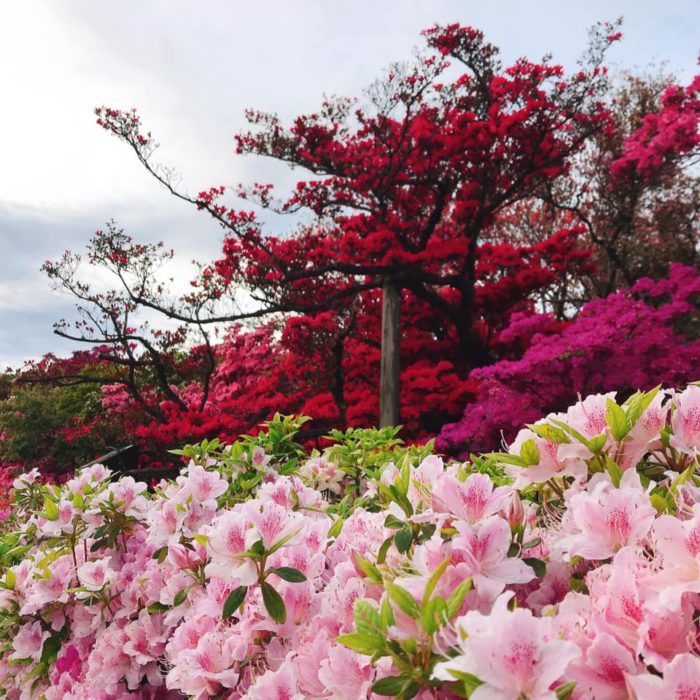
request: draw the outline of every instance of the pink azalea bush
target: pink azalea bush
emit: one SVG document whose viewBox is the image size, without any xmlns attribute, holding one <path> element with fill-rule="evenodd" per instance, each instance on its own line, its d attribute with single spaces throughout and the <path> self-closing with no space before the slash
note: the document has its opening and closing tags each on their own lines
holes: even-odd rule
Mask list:
<svg viewBox="0 0 700 700">
<path fill-rule="evenodd" d="M 700 698 L 700 464 L 700 385 L 691 385 L 682 391 L 652 389 L 618 403 L 614 393 L 593 395 L 523 428 L 506 451 L 475 457 L 469 463 L 443 462 L 431 445 L 404 447 L 393 429 L 334 432 L 326 449 L 307 454 L 293 439 L 303 419 L 275 417 L 260 434 L 224 447 L 216 441 L 182 449 L 188 463 L 175 481 L 162 481 L 154 491 L 129 476 L 117 478 L 99 464 L 83 470 L 62 486 L 42 484 L 33 472 L 16 478 L 11 528 L 0 540 L 0 687 L 9 699 L 220 698 L 254 700 L 396 698 L 498 700 Z"/>
</svg>

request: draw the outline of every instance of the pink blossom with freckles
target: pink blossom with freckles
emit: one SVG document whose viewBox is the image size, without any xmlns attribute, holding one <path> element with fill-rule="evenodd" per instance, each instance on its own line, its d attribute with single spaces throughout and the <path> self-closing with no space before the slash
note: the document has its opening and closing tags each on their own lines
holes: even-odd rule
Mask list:
<svg viewBox="0 0 700 700">
<path fill-rule="evenodd" d="M 506 584 L 527 583 L 535 577 L 533 570 L 519 558 L 507 557 L 512 538 L 512 534 L 508 522 L 497 516 L 492 516 L 474 526 L 458 521 L 453 525 L 459 533 L 452 538 L 452 563 L 465 562 L 467 575 L 472 577 L 477 591 L 492 600 L 503 591 Z"/>
<path fill-rule="evenodd" d="M 188 473 L 188 484 L 193 498 L 201 502 L 215 500 L 226 492 L 228 488 L 228 483 L 217 471 L 208 471 L 198 465 L 189 468 Z"/>
<path fill-rule="evenodd" d="M 461 636 L 458 643 L 460 653 L 454 658 L 436 665 L 433 677 L 450 682 L 454 678 L 449 669 L 472 674 L 484 682 L 470 694 L 471 700 L 513 700 L 520 697 L 530 700 L 555 700 L 556 696 L 551 687 L 562 677 L 570 662 L 579 657 L 582 651 L 572 642 L 560 640 L 551 630 L 547 618 L 535 618 L 529 610 L 518 608 L 510 612 L 507 607 L 511 594 L 502 594 L 496 601 L 489 616 L 472 610 L 455 622 Z"/>
<path fill-rule="evenodd" d="M 690 385 L 682 392 L 674 396 L 673 401 L 676 410 L 672 413 L 671 422 L 673 433 L 670 442 L 671 446 L 682 452 L 693 455 L 700 451 L 700 386 Z"/>
<path fill-rule="evenodd" d="M 571 533 L 564 536 L 555 546 L 569 557 L 577 556 L 591 560 L 603 560 L 612 556 L 623 547 L 641 542 L 648 534 L 656 515 L 656 511 L 651 504 L 648 495 L 641 485 L 638 473 L 634 470 L 629 470 L 624 473 L 619 488 L 614 488 L 610 482 L 600 480 L 588 491 L 576 494 L 570 500 L 566 523 L 571 528 Z"/>
<path fill-rule="evenodd" d="M 13 653 L 11 654 L 10 659 L 19 660 L 30 658 L 37 664 L 41 656 L 44 641 L 50 636 L 48 631 L 43 630 L 41 623 L 38 622 L 22 625 L 12 640 Z"/>
<path fill-rule="evenodd" d="M 108 566 L 105 561 L 90 561 L 85 563 L 78 568 L 77 573 L 81 586 L 91 591 L 99 591 L 115 577 L 115 571 Z"/>
<path fill-rule="evenodd" d="M 249 501 L 245 506 L 245 510 L 262 542 L 267 550 L 279 541 L 292 535 L 297 536 L 301 530 L 304 520 L 301 514 L 289 510 L 272 502 Z"/>
<path fill-rule="evenodd" d="M 225 512 L 216 518 L 209 533 L 207 545 L 207 550 L 210 554 L 210 560 L 205 569 L 207 576 L 217 576 L 225 580 L 230 580 L 234 578 L 239 581 L 240 585 L 248 585 L 257 580 L 257 571 L 254 563 L 251 559 L 238 556 L 250 548 L 256 539 L 257 533 L 250 527 L 248 519 L 238 510 Z"/>
<path fill-rule="evenodd" d="M 634 692 L 637 700 L 691 700 L 700 700 L 700 658 L 690 654 L 680 654 L 664 669 L 663 678 L 650 674 L 646 674 L 628 677 L 628 684 Z"/>
<path fill-rule="evenodd" d="M 660 430 L 666 423 L 669 406 L 668 402 L 664 405 L 665 393 L 659 392 L 654 397 L 649 405 L 642 414 L 623 441 L 616 461 L 623 470 L 635 467 L 647 452 L 660 446 Z"/>
<path fill-rule="evenodd" d="M 542 483 L 553 477 L 569 476 L 578 479 L 582 479 L 587 475 L 588 469 L 585 460 L 590 457 L 590 453 L 584 445 L 576 443 L 558 443 L 549 441 L 542 438 L 528 428 L 520 430 L 515 440 L 509 447 L 509 453 L 516 456 L 520 456 L 523 444 L 531 440 L 537 448 L 539 455 L 538 463 L 523 467 L 511 465 L 507 466 L 506 473 L 514 479 L 514 488 L 522 488 L 530 484 Z"/>
<path fill-rule="evenodd" d="M 505 508 L 512 492 L 511 487 L 505 486 L 495 487 L 489 475 L 478 473 L 470 474 L 463 482 L 458 480 L 453 473 L 445 472 L 438 478 L 433 491 L 433 498 L 435 502 L 454 515 L 468 522 L 472 523 L 495 514 Z"/>
<path fill-rule="evenodd" d="M 242 700 L 306 700 L 304 695 L 297 691 L 297 685 L 296 675 L 294 667 L 290 661 L 286 661 L 275 671 L 269 671 L 257 679 L 255 683 L 248 689 Z"/>
<path fill-rule="evenodd" d="M 585 399 L 581 400 L 567 410 L 566 417 L 567 424 L 578 431 L 586 438 L 592 438 L 608 432 L 606 416 L 608 399 L 615 400 L 616 392 L 609 392 L 604 394 L 589 395 Z"/>
</svg>

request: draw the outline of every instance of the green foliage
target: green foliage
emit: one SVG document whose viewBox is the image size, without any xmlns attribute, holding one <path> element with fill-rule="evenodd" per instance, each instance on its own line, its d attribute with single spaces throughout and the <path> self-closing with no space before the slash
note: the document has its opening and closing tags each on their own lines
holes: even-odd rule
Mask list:
<svg viewBox="0 0 700 700">
<path fill-rule="evenodd" d="M 0 441 L 0 460 L 20 463 L 27 469 L 37 467 L 46 472 L 65 472 L 90 461 L 107 450 L 108 446 L 124 443 L 123 427 L 105 421 L 100 386 L 93 384 L 78 384 L 67 386 L 52 386 L 48 384 L 24 384 L 10 380 L 12 375 L 3 375 L 3 390 L 0 394 L 0 431 L 5 431 L 6 440 Z M 75 431 L 72 426 L 90 423 L 97 415 L 102 416 L 100 431 Z"/>
</svg>

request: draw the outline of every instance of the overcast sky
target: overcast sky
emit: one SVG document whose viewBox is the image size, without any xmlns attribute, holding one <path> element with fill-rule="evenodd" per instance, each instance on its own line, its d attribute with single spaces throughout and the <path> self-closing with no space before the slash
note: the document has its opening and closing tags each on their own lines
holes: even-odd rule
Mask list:
<svg viewBox="0 0 700 700">
<path fill-rule="evenodd" d="M 138 239 L 164 240 L 186 259 L 213 257 L 219 248 L 222 231 L 202 215 L 173 199 L 144 173 L 129 151 L 94 124 L 94 106 L 136 107 L 161 146 L 158 158 L 182 172 L 184 186 L 193 193 L 212 185 L 273 180 L 280 175 L 270 164 L 234 155 L 232 134 L 243 126 L 243 108 L 251 106 L 290 116 L 315 109 L 324 94 L 358 95 L 391 61 L 409 58 L 422 30 L 436 22 L 459 22 L 479 27 L 501 48 L 506 61 L 525 54 L 534 59 L 551 52 L 555 60 L 571 68 L 585 46 L 587 28 L 597 20 L 625 16 L 624 41 L 613 50 L 612 62 L 622 68 L 641 68 L 662 60 L 685 81 L 695 69 L 699 46 L 700 4 L 695 0 L 578 1 L 520 0 L 263 0 L 121 0 L 0 0 L 0 85 L 2 92 L 0 151 L 0 368 L 49 352 L 68 353 L 72 346 L 52 334 L 52 321 L 73 315 L 70 300 L 53 292 L 38 269 L 45 259 L 58 257 L 65 248 L 81 250 L 91 233 L 113 217 Z"/>
</svg>

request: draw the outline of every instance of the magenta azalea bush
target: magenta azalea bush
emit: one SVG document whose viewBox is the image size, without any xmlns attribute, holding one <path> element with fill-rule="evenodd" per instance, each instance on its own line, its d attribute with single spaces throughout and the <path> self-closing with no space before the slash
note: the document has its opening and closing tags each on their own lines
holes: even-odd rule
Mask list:
<svg viewBox="0 0 700 700">
<path fill-rule="evenodd" d="M 529 347 L 519 359 L 502 361 L 473 371 L 469 377 L 480 383 L 476 401 L 467 405 L 463 417 L 455 423 L 444 426 L 437 440 L 437 449 L 464 457 L 471 451 L 496 448 L 504 435 L 509 441 L 525 421 L 533 421 L 547 413 L 564 409 L 582 395 L 615 390 L 625 397 L 638 389 L 650 389 L 658 383 L 678 387 L 697 378 L 697 368 L 700 364 L 700 271 L 687 266 L 673 263 L 668 278 L 655 281 L 647 278 L 640 280 L 631 288 L 588 303 L 574 321 L 559 332 L 551 332 L 554 320 L 545 315 L 525 316 L 515 313 L 509 327 L 502 332 L 500 340 L 507 345 L 523 342 Z"/>
<path fill-rule="evenodd" d="M 32 472 L 16 479 L 11 530 L 0 539 L 2 570 L 0 598 L 0 683 L 7 698 L 82 699 L 171 698 L 272 700 L 396 698 L 498 700 L 700 698 L 700 476 L 700 385 L 691 385 L 681 392 L 656 389 L 616 402 L 614 394 L 594 395 L 522 429 L 507 451 L 447 464 L 427 446 L 404 447 L 393 429 L 336 432 L 325 450 L 307 454 L 293 439 L 303 420 L 277 417 L 258 435 L 225 447 L 214 441 L 182 450 L 189 463 L 175 481 L 162 481 L 154 491 L 129 476 L 116 479 L 100 464 L 82 471 L 64 485 L 43 485 Z"/>
</svg>

